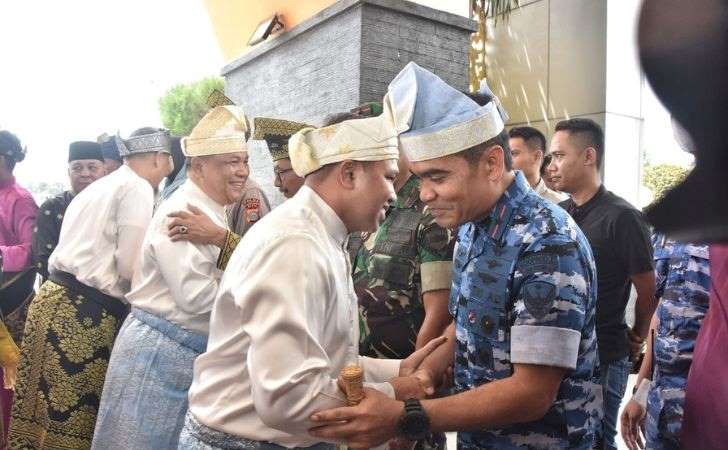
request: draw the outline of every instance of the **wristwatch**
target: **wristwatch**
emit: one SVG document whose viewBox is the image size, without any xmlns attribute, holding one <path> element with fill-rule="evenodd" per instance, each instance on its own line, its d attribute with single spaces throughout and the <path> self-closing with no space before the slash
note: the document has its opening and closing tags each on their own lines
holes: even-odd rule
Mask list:
<svg viewBox="0 0 728 450">
<path fill-rule="evenodd" d="M 419 400 L 415 399 L 409 399 L 404 402 L 404 413 L 399 422 L 399 434 L 408 440 L 415 441 L 423 439 L 430 433 L 430 421 Z"/>
</svg>

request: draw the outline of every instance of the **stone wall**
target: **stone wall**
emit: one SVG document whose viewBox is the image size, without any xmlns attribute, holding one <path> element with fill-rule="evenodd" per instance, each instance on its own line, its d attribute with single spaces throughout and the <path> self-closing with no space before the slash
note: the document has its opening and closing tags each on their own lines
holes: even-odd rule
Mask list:
<svg viewBox="0 0 728 450">
<path fill-rule="evenodd" d="M 244 109 L 248 117 L 265 116 L 300 121 L 318 126 L 328 114 L 348 110 L 364 102 L 381 100 L 390 81 L 410 61 L 414 61 L 437 74 L 457 88 L 465 90 L 468 83 L 468 50 L 470 34 L 475 30 L 475 22 L 466 18 L 402 0 L 342 0 L 295 27 L 260 44 L 244 56 L 224 67 L 222 73 L 226 81 L 225 93 Z M 265 190 L 274 206 L 284 200 L 272 185 L 272 162 L 264 144 L 250 142 L 251 175 Z"/>
</svg>

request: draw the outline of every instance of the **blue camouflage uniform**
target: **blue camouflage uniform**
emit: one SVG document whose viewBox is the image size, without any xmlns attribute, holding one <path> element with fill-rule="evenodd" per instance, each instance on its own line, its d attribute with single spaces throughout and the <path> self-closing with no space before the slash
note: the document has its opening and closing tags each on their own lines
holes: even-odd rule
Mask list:
<svg viewBox="0 0 728 450">
<path fill-rule="evenodd" d="M 590 449 L 601 433 L 602 389 L 599 381 L 597 346 L 595 330 L 596 272 L 589 243 L 571 217 L 560 207 L 539 197 L 529 186 L 521 172 L 516 172 L 516 178 L 484 221 L 464 224 L 460 229 L 458 245 L 454 259 L 453 278 L 449 307 L 456 324 L 456 343 L 454 373 L 456 391 L 461 392 L 513 375 L 513 363 L 546 365 L 568 368 L 555 401 L 542 420 L 496 429 L 458 433 L 458 448 L 537 449 Z"/>
<path fill-rule="evenodd" d="M 648 449 L 679 449 L 685 391 L 696 338 L 709 304 L 710 275 L 709 269 L 708 246 L 681 243 L 666 239 L 663 235 L 654 234 L 653 241 L 657 288 L 656 297 L 660 299 L 656 312 L 659 322 L 653 346 L 654 364 L 653 382 L 647 400 L 646 439 Z"/>
</svg>

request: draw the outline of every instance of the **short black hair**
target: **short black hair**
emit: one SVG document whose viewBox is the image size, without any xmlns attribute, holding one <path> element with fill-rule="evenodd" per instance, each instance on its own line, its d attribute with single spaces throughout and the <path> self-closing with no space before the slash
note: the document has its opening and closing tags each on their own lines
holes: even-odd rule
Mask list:
<svg viewBox="0 0 728 450">
<path fill-rule="evenodd" d="M 507 171 L 512 170 L 512 157 L 508 141 L 509 138 L 508 133 L 505 129 L 495 137 L 483 143 L 466 150 L 463 153 L 464 158 L 471 164 L 476 164 L 485 150 L 495 145 L 501 146 L 504 151 L 504 164 Z M 480 106 L 484 106 L 493 101 L 494 97 L 477 92 L 474 93 L 466 91 L 460 91 Z"/>
<path fill-rule="evenodd" d="M 546 154 L 546 140 L 544 135 L 537 128 L 526 126 L 514 127 L 509 132 L 509 138 L 521 138 L 531 150 L 540 150 Z"/>
<path fill-rule="evenodd" d="M 382 108 L 380 103 L 374 102 L 370 102 L 357 106 L 349 111 L 333 113 L 325 117 L 323 121 L 322 127 L 330 126 L 349 120 L 376 117 L 382 113 Z"/>
<path fill-rule="evenodd" d="M 570 135 L 575 135 L 585 140 L 584 143 L 585 147 L 594 147 L 597 157 L 597 169 L 601 169 L 604 155 L 604 133 L 602 129 L 597 123 L 590 119 L 580 118 L 575 118 L 558 122 L 555 128 L 555 132 L 562 131 L 567 131 Z"/>
<path fill-rule="evenodd" d="M 21 161 L 25 158 L 25 153 L 20 140 L 15 134 L 7 130 L 0 130 L 0 155 L 4 156 L 7 168 L 12 172 L 14 169 L 16 163 Z"/>
<path fill-rule="evenodd" d="M 503 150 L 504 154 L 504 165 L 507 171 L 512 170 L 512 157 L 508 141 L 509 137 L 508 133 L 504 128 L 497 136 L 477 145 L 463 151 L 461 154 L 470 165 L 476 165 L 485 151 L 490 148 L 496 145 L 500 146 Z"/>
<path fill-rule="evenodd" d="M 326 116 L 321 127 L 325 127 L 337 124 L 349 120 L 357 119 L 362 118 L 357 116 L 350 112 L 341 112 L 335 113 Z"/>
<path fill-rule="evenodd" d="M 473 93 L 465 91 L 460 91 L 472 100 L 476 102 L 480 106 L 484 106 L 492 101 L 493 101 L 493 97 L 477 92 Z"/>
<path fill-rule="evenodd" d="M 545 154 L 542 163 L 540 167 L 540 174 L 542 177 L 546 174 L 546 170 L 552 160 L 552 155 L 550 154 Z"/>
<path fill-rule="evenodd" d="M 152 127 L 144 127 L 137 129 L 131 133 L 129 137 L 138 137 L 140 136 L 153 134 L 161 131 L 165 131 L 164 129 Z"/>
</svg>

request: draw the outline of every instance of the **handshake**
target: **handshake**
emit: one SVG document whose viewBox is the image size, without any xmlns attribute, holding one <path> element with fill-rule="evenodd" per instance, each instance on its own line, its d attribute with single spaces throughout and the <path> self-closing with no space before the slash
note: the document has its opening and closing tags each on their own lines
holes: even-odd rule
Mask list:
<svg viewBox="0 0 728 450">
<path fill-rule="evenodd" d="M 388 381 L 394 388 L 396 399 L 391 399 L 379 391 L 362 387 L 362 370 L 357 366 L 344 369 L 338 380 L 339 387 L 346 395 L 350 406 L 317 412 L 310 417 L 315 426 L 308 432 L 313 436 L 324 440 L 344 442 L 352 449 L 368 449 L 387 442 L 388 450 L 411 450 L 415 443 L 398 436 L 398 424 L 404 412 L 403 400 L 415 398 L 420 399 L 433 396 L 438 388 L 447 387 L 450 383 L 449 366 L 452 362 L 452 346 L 441 347 L 443 351 L 432 353 L 448 341 L 448 337 L 442 336 L 433 340 L 401 362 L 398 376 Z"/>
<path fill-rule="evenodd" d="M 433 368 L 422 363 L 432 352 L 446 341 L 447 337 L 441 336 L 433 340 L 401 362 L 398 376 L 388 380 L 394 389 L 396 400 L 402 400 L 414 398 L 421 399 L 432 397 L 438 388 L 450 385 L 450 378 L 447 373 L 436 374 Z M 348 397 L 352 388 L 357 390 L 357 386 L 351 386 L 351 380 L 348 380 L 343 370 L 338 380 L 339 387 Z"/>
</svg>

